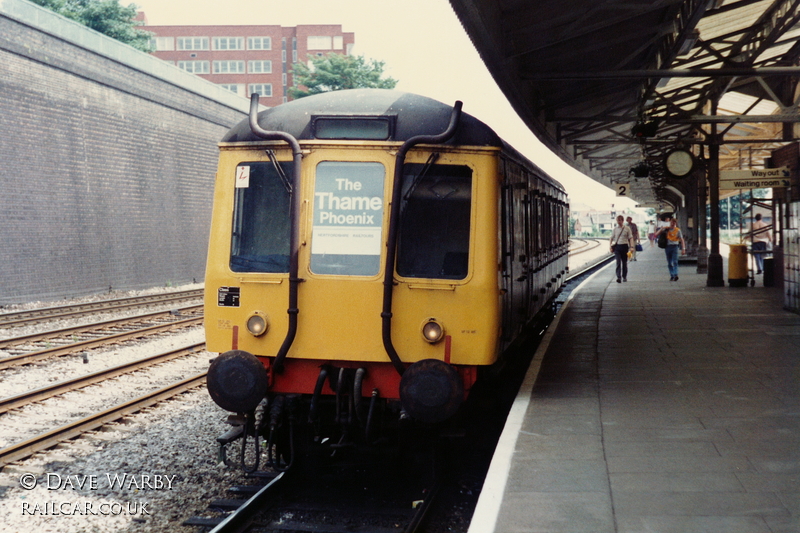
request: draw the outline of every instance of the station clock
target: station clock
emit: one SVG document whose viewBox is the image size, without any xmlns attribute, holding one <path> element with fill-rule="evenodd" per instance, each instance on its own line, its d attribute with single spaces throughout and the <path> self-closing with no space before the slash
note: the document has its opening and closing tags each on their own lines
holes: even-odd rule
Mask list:
<svg viewBox="0 0 800 533">
<path fill-rule="evenodd" d="M 689 150 L 683 149 L 675 149 L 667 154 L 664 161 L 667 172 L 672 176 L 676 178 L 683 178 L 690 174 L 694 168 L 695 164 L 695 160 L 693 155 Z"/>
</svg>

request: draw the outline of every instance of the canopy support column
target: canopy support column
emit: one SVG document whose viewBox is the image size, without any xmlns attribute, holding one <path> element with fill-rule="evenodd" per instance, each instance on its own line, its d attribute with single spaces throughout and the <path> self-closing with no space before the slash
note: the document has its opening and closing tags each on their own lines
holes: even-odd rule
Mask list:
<svg viewBox="0 0 800 533">
<path fill-rule="evenodd" d="M 708 268 L 707 287 L 724 287 L 722 254 L 720 254 L 719 229 L 719 153 L 722 139 L 717 132 L 717 124 L 710 124 L 708 174 L 710 209 L 710 227 L 711 247 L 708 259 Z M 712 104 L 712 115 L 717 113 L 717 104 L 715 100 Z"/>
</svg>

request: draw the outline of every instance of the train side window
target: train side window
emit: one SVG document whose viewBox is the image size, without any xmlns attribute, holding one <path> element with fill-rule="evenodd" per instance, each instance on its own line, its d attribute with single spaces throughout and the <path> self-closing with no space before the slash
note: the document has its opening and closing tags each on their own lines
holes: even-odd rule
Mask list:
<svg viewBox="0 0 800 533">
<path fill-rule="evenodd" d="M 252 272 L 285 273 L 289 272 L 290 238 L 291 227 L 289 214 L 290 210 L 290 197 L 285 184 L 272 162 L 244 162 L 237 166 L 232 233 L 230 267 L 233 272 Z M 292 175 L 292 162 L 279 163 L 285 177 Z"/>
<path fill-rule="evenodd" d="M 406 164 L 404 168 L 403 187 L 397 261 L 397 273 L 403 277 L 442 279 L 464 279 L 468 274 L 471 207 L 472 172 L 468 166 L 432 164 L 426 170 L 424 164 Z"/>
</svg>

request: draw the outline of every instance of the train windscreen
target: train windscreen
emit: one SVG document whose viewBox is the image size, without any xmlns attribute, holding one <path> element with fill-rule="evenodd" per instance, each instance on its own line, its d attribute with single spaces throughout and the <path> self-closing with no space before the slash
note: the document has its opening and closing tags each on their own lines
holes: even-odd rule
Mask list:
<svg viewBox="0 0 800 533">
<path fill-rule="evenodd" d="M 230 264 L 231 270 L 235 272 L 252 272 L 285 273 L 289 272 L 290 238 L 291 227 L 290 220 L 290 195 L 288 189 L 288 180 L 292 175 L 292 162 L 278 163 L 280 170 L 271 162 L 243 162 L 236 167 L 236 178 Z"/>
<path fill-rule="evenodd" d="M 472 171 L 469 167 L 461 165 L 421 164 L 406 164 L 404 168 L 403 187 L 397 261 L 397 273 L 403 277 L 441 279 L 464 279 L 468 274 L 471 207 Z"/>
</svg>

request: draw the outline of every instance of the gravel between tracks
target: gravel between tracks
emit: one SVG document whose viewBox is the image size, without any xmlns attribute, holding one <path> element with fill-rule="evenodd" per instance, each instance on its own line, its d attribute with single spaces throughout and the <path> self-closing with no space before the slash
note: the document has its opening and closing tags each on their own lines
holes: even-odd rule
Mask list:
<svg viewBox="0 0 800 533">
<path fill-rule="evenodd" d="M 15 464 L 6 466 L 0 474 L 0 532 L 153 532 L 196 531 L 180 525 L 187 517 L 203 513 L 211 499 L 225 497 L 225 490 L 232 484 L 248 484 L 241 471 L 218 465 L 216 437 L 228 428 L 223 422 L 228 414 L 212 402 L 203 386 L 101 429 Z M 92 365 L 112 366 L 128 359 L 138 358 L 192 342 L 202 341 L 202 330 L 195 328 L 162 336 L 156 341 L 109 349 L 104 355 L 93 351 L 88 366 L 73 357 L 0 374 L 0 397 L 95 370 Z M 94 410 L 96 401 L 86 401 L 95 394 L 90 389 L 72 394 L 75 398 L 54 398 L 25 413 L 33 434 L 65 422 L 63 412 Z M 202 352 L 177 365 L 163 364 L 157 372 L 166 376 L 197 373 L 207 368 L 210 354 Z M 13 411 L 0 417 L 0 441 L 17 442 L 25 436 L 12 423 Z M 115 384 L 98 385 L 132 392 L 131 397 L 142 394 L 140 380 L 122 376 Z M 53 329 L 54 325 L 45 323 L 36 329 Z M 161 386 L 153 376 L 150 389 Z M 31 480 L 35 480 L 36 488 L 25 490 Z M 118 402 L 112 399 L 102 406 L 107 408 Z M 125 295 L 148 294 L 154 291 L 142 291 Z M 46 408 L 50 403 L 59 410 Z"/>
<path fill-rule="evenodd" d="M 81 532 L 172 532 L 181 530 L 180 522 L 195 514 L 202 513 L 212 498 L 224 497 L 225 488 L 235 482 L 246 483 L 241 474 L 217 463 L 215 438 L 220 432 L 225 413 L 212 403 L 202 387 L 129 418 L 125 422 L 94 433 L 48 452 L 39 454 L 19 465 L 8 465 L 0 475 L 0 516 L 4 517 L 0 531 L 17 533 L 25 531 L 62 533 Z M 95 476 L 96 488 L 76 487 L 83 476 Z M 27 481 L 26 474 L 36 477 L 37 487 L 26 491 L 20 486 Z"/>
</svg>

